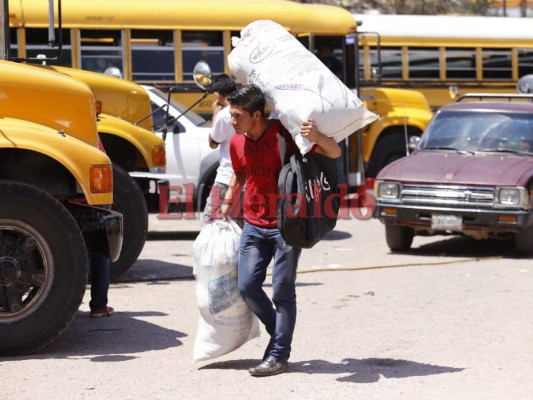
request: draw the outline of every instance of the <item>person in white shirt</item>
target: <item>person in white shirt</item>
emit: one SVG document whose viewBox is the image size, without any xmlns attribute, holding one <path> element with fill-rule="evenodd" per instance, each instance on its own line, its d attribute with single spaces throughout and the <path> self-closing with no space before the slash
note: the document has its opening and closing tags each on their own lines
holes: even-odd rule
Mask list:
<svg viewBox="0 0 533 400">
<path fill-rule="evenodd" d="M 213 122 L 211 131 L 208 138 L 210 147 L 214 149 L 219 148 L 219 165 L 213 186 L 207 199 L 203 216 L 203 223 L 209 222 L 212 218 L 212 210 L 218 210 L 220 207 L 220 202 L 224 199 L 228 186 L 233 174 L 233 170 L 229 150 L 229 143 L 235 131 L 231 123 L 231 119 L 229 111 L 229 104 L 226 97 L 236 89 L 236 84 L 233 78 L 225 74 L 221 74 L 214 77 L 212 88 L 217 99 L 212 105 L 213 115 Z M 237 217 L 236 222 L 240 223 Z"/>
</svg>

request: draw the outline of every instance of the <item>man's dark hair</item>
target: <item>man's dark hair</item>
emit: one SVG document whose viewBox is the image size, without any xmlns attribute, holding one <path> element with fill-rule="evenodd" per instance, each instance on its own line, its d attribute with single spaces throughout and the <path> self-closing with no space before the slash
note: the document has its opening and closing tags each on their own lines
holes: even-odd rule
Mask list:
<svg viewBox="0 0 533 400">
<path fill-rule="evenodd" d="M 212 88 L 213 91 L 217 92 L 222 96 L 226 97 L 233 92 L 236 88 L 236 84 L 234 79 L 226 74 L 220 74 L 215 77 L 213 81 Z"/>
<path fill-rule="evenodd" d="M 260 111 L 262 116 L 264 115 L 265 103 L 265 99 L 264 95 L 261 90 L 257 85 L 251 85 L 243 86 L 235 91 L 227 97 L 228 102 L 232 105 L 237 105 L 242 107 L 246 111 L 250 114 L 252 114 L 256 111 Z"/>
</svg>

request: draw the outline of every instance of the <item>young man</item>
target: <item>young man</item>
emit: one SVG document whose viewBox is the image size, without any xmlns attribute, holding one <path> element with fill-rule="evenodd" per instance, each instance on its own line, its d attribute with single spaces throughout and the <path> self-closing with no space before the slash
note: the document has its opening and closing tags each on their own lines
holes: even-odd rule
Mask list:
<svg viewBox="0 0 533 400">
<path fill-rule="evenodd" d="M 231 139 L 235 132 L 231 124 L 231 120 L 227 98 L 236 88 L 235 80 L 226 74 L 221 74 L 214 78 L 212 88 L 217 99 L 212 105 L 213 115 L 213 123 L 211 131 L 208 138 L 210 147 L 213 149 L 220 147 L 219 152 L 219 165 L 213 187 L 212 187 L 204 209 L 203 222 L 206 223 L 212 218 L 212 208 L 218 209 L 222 200 L 223 200 L 233 173 L 229 150 L 229 144 Z"/>
<path fill-rule="evenodd" d="M 240 187 L 245 183 L 244 214 L 245 222 L 241 238 L 238 262 L 238 285 L 242 295 L 247 304 L 264 325 L 271 338 L 261 363 L 248 371 L 254 376 L 268 376 L 287 372 L 296 317 L 296 293 L 295 286 L 297 265 L 301 250 L 287 245 L 282 238 L 276 224 L 276 202 L 278 193 L 277 184 L 281 166 L 278 137 L 281 126 L 278 120 L 267 120 L 264 115 L 265 99 L 259 87 L 251 85 L 237 90 L 228 96 L 232 124 L 236 132 L 230 143 L 230 152 L 234 173 L 224 200 L 220 209 L 222 216 L 228 216 L 233 201 L 240 191 Z M 334 140 L 321 134 L 312 120 L 306 120 L 301 127 L 301 135 L 316 143 L 314 151 L 332 158 L 338 158 L 342 152 Z M 267 267 L 273 258 L 272 272 L 272 300 L 269 299 L 262 286 L 266 276 Z M 287 143 L 287 154 L 291 155 L 298 150 L 292 141 Z"/>
</svg>

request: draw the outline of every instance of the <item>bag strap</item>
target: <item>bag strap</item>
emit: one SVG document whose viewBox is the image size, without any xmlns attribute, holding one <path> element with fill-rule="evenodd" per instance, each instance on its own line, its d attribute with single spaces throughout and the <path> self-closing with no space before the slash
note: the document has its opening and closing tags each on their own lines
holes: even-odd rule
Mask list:
<svg viewBox="0 0 533 400">
<path fill-rule="evenodd" d="M 280 152 L 280 158 L 282 167 L 290 161 L 287 158 L 287 142 L 293 142 L 292 137 L 288 131 L 278 119 L 279 128 L 278 131 L 278 141 Z"/>
</svg>

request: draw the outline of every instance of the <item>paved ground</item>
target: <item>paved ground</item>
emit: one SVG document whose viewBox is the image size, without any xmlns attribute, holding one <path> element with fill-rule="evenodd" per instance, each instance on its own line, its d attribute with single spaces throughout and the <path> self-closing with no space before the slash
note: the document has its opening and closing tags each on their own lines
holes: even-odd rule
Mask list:
<svg viewBox="0 0 533 400">
<path fill-rule="evenodd" d="M 316 247 L 303 253 L 298 281 L 298 318 L 289 373 L 269 378 L 252 378 L 246 370 L 257 363 L 267 343 L 266 334 L 251 341 L 239 349 L 215 360 L 192 363 L 192 350 L 196 332 L 197 312 L 191 250 L 199 225 L 197 221 L 159 221 L 152 215 L 150 238 L 137 264 L 119 283 L 114 283 L 110 291 L 111 303 L 119 312 L 110 318 L 93 320 L 88 319 L 88 295 L 70 328 L 57 341 L 39 354 L 11 359 L 0 359 L 1 399 L 245 399 L 431 399 L 530 400 L 533 393 L 533 295 L 533 270 L 530 259 L 515 258 L 507 244 L 498 242 L 478 242 L 466 239 L 416 238 L 413 251 L 408 254 L 390 254 L 385 246 L 383 229 L 377 221 L 340 220 L 336 230 Z"/>
</svg>

